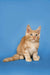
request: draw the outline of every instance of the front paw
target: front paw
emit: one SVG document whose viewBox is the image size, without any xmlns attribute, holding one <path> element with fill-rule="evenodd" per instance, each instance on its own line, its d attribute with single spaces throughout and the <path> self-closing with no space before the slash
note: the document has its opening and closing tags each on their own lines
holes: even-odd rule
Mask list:
<svg viewBox="0 0 50 75">
<path fill-rule="evenodd" d="M 33 60 L 35 61 L 39 61 L 40 57 L 38 56 L 36 57 L 34 57 Z"/>
<path fill-rule="evenodd" d="M 36 56 L 38 57 L 39 60 L 40 58 L 40 56 Z"/>
<path fill-rule="evenodd" d="M 28 62 L 31 62 L 32 60 L 33 59 L 29 58 L 25 60 Z"/>
</svg>

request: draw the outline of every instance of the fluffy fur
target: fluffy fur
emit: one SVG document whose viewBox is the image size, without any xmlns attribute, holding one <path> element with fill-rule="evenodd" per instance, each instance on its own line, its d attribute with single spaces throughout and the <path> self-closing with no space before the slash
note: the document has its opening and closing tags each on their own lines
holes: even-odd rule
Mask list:
<svg viewBox="0 0 50 75">
<path fill-rule="evenodd" d="M 31 62 L 32 61 L 31 57 L 32 57 L 34 61 L 39 61 L 40 57 L 38 56 L 38 52 L 39 44 L 40 34 L 41 26 L 37 28 L 39 29 L 33 30 L 31 29 L 30 25 L 27 25 L 26 34 L 22 39 L 17 49 L 17 55 L 16 53 L 13 57 L 7 58 L 4 59 L 3 62 L 7 62 L 17 60 L 22 59 L 26 58 L 25 59 L 27 62 Z"/>
</svg>

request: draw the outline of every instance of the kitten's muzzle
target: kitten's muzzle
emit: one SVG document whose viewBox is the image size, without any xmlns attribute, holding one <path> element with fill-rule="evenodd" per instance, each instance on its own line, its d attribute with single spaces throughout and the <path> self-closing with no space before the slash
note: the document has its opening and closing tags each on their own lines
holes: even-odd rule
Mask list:
<svg viewBox="0 0 50 75">
<path fill-rule="evenodd" d="M 35 40 L 35 36 L 34 35 L 33 40 Z"/>
</svg>

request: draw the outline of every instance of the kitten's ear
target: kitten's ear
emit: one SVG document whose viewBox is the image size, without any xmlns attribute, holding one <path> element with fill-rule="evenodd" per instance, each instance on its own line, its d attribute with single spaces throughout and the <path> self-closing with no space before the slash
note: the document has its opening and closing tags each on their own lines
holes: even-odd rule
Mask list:
<svg viewBox="0 0 50 75">
<path fill-rule="evenodd" d="M 31 29 L 30 25 L 27 25 L 26 34 L 28 34 L 31 30 Z"/>
<path fill-rule="evenodd" d="M 40 25 L 37 29 L 37 31 L 40 35 L 41 27 Z"/>
<path fill-rule="evenodd" d="M 30 25 L 27 25 L 27 29 L 26 31 L 28 34 L 31 30 L 31 29 Z"/>
</svg>

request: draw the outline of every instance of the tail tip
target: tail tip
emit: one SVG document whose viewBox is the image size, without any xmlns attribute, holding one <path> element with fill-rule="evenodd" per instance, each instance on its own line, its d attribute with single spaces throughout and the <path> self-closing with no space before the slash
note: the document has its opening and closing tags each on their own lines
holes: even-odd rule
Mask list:
<svg viewBox="0 0 50 75">
<path fill-rule="evenodd" d="M 8 62 L 8 60 L 6 59 L 4 59 L 3 62 Z"/>
<path fill-rule="evenodd" d="M 4 59 L 3 62 L 6 62 Z"/>
</svg>

